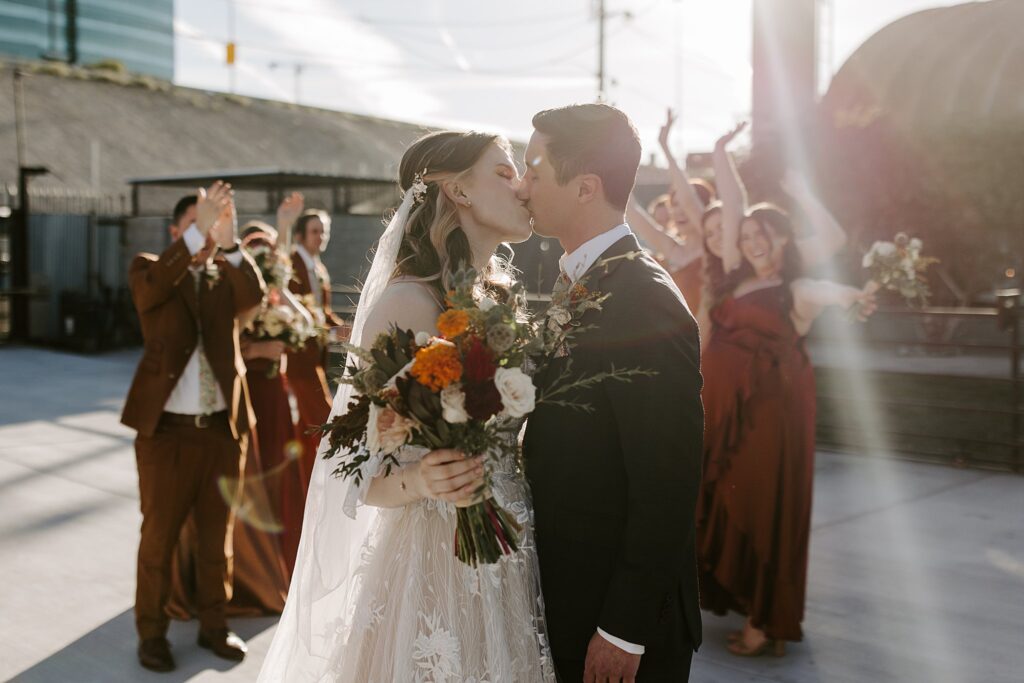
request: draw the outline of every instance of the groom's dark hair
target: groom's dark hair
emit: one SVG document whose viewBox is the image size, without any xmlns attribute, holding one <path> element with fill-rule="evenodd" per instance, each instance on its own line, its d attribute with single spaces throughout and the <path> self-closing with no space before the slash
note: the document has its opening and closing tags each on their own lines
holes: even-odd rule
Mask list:
<svg viewBox="0 0 1024 683">
<path fill-rule="evenodd" d="M 555 169 L 557 181 L 561 186 L 580 174 L 594 174 L 601 178 L 606 200 L 614 206 L 624 210 L 634 185 L 641 156 L 641 146 L 637 130 L 624 112 L 606 104 L 582 104 L 541 111 L 534 116 L 532 122 L 535 130 L 547 137 L 549 161 Z"/>
</svg>

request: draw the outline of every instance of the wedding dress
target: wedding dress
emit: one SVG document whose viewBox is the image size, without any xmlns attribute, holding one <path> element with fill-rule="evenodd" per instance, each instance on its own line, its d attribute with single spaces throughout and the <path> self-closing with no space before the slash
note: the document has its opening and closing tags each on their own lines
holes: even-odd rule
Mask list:
<svg viewBox="0 0 1024 683">
<path fill-rule="evenodd" d="M 530 498 L 520 464 L 513 456 L 492 464 L 493 496 L 522 525 L 519 550 L 494 564 L 470 568 L 455 557 L 453 546 L 456 517 L 454 505 L 433 500 L 387 509 L 357 504 L 381 463 L 368 463 L 362 487 L 332 476 L 335 460 L 324 460 L 322 443 L 310 485 L 297 563 L 284 613 L 259 678 L 260 682 L 287 683 L 466 683 L 547 682 L 556 680 L 546 639 Z M 359 344 L 366 315 L 386 286 L 412 201 L 409 192 L 381 239 L 362 294 L 353 329 L 353 343 Z M 346 409 L 350 386 L 340 385 L 331 416 Z M 423 456 L 424 449 L 406 448 L 400 456 L 403 464 Z"/>
</svg>

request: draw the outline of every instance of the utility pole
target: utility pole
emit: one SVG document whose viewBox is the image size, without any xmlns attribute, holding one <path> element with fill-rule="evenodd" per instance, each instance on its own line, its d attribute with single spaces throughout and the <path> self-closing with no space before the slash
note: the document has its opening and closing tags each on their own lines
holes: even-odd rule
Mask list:
<svg viewBox="0 0 1024 683">
<path fill-rule="evenodd" d="M 279 68 L 291 68 L 293 73 L 293 96 L 295 105 L 300 103 L 301 89 L 301 77 L 308 64 L 301 62 L 272 62 L 268 65 L 271 70 L 275 70 Z"/>
<path fill-rule="evenodd" d="M 18 207 L 14 215 L 10 235 L 11 263 L 11 299 L 12 305 L 11 338 L 17 340 L 27 340 L 29 336 L 29 225 L 30 212 L 28 188 L 29 179 L 33 176 L 48 173 L 45 167 L 30 167 L 26 165 L 26 144 L 24 127 L 25 123 L 23 85 L 24 74 L 16 69 L 13 76 L 16 144 L 18 167 Z"/>
<path fill-rule="evenodd" d="M 235 64 L 236 58 L 236 32 L 235 9 L 234 0 L 228 0 L 227 4 L 228 18 L 228 42 L 226 48 L 226 61 L 229 71 L 229 90 L 233 95 L 236 91 L 236 68 Z"/>
<path fill-rule="evenodd" d="M 683 81 L 684 75 L 683 34 L 684 24 L 682 20 L 683 8 L 683 0 L 675 0 L 673 21 L 674 27 L 674 80 L 674 102 L 675 114 L 680 123 L 676 131 L 677 138 L 681 135 L 684 121 L 684 85 Z"/>
<path fill-rule="evenodd" d="M 594 0 L 594 11 L 598 25 L 598 49 L 597 80 L 597 102 L 603 102 L 607 101 L 606 69 L 605 65 L 606 57 L 606 46 L 607 38 L 606 23 L 609 18 L 621 18 L 627 21 L 631 20 L 634 15 L 629 11 L 614 12 L 610 13 L 606 10 L 606 0 Z M 615 79 L 610 80 L 611 85 L 616 85 Z"/>
<path fill-rule="evenodd" d="M 605 0 L 597 0 L 598 42 L 598 60 L 597 77 L 598 81 L 597 102 L 603 102 L 606 100 L 605 77 L 605 48 L 606 40 L 605 27 L 607 15 L 605 4 Z"/>
<path fill-rule="evenodd" d="M 77 0 L 65 0 L 66 24 L 66 29 L 65 33 L 66 39 L 67 63 L 71 65 L 77 64 L 79 56 L 78 51 L 77 18 Z"/>
</svg>

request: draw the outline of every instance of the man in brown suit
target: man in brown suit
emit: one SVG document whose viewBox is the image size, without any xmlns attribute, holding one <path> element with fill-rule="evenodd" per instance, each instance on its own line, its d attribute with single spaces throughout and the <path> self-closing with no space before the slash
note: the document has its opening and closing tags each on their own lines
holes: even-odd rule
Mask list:
<svg viewBox="0 0 1024 683">
<path fill-rule="evenodd" d="M 261 303 L 264 282 L 251 260 L 238 249 L 231 188 L 219 182 L 196 197 L 186 197 L 177 204 L 171 229 L 173 244 L 159 256 L 139 253 L 130 264 L 129 283 L 143 332 L 144 350 L 126 400 L 121 422 L 138 431 L 135 443 L 143 518 L 137 568 L 136 624 L 140 639 L 138 654 L 141 665 L 154 671 L 170 671 L 175 667 L 166 636 L 169 621 L 165 608 L 169 596 L 171 560 L 182 527 L 191 511 L 198 529 L 197 592 L 200 626 L 198 643 L 223 658 L 240 661 L 247 650 L 244 642 L 228 629 L 224 611 L 231 592 L 231 502 L 222 495 L 220 482 L 230 482 L 236 490 L 240 484 L 247 435 L 254 423 L 239 345 L 239 316 Z"/>
</svg>

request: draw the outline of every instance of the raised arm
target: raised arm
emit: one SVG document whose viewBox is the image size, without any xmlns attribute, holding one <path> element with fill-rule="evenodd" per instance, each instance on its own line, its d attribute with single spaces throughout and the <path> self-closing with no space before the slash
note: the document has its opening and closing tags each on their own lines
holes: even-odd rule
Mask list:
<svg viewBox="0 0 1024 683">
<path fill-rule="evenodd" d="M 875 297 L 878 285 L 870 280 L 862 289 L 824 280 L 814 280 L 806 278 L 800 278 L 791 283 L 790 287 L 793 297 L 793 308 L 790 315 L 799 336 L 806 335 L 815 320 L 827 307 L 832 306 L 848 309 L 856 305 L 858 320 L 865 321 L 877 308 Z"/>
<path fill-rule="evenodd" d="M 659 143 L 668 161 L 671 183 L 674 195 L 684 212 L 690 225 L 699 227 L 702 221 L 704 206 L 692 185 L 683 165 L 678 163 L 670 148 L 669 139 L 672 127 L 675 121 L 675 114 L 670 108 L 667 113 L 666 123 L 662 127 L 659 134 Z"/>
<path fill-rule="evenodd" d="M 690 260 L 701 254 L 702 246 L 698 245 L 697 249 L 686 244 L 664 230 L 633 196 L 628 203 L 626 216 L 629 225 L 643 241 L 650 245 L 654 252 L 661 255 L 665 260 L 671 263 L 679 263 Z"/>
<path fill-rule="evenodd" d="M 129 268 L 129 284 L 133 300 L 139 313 L 148 311 L 164 303 L 173 293 L 181 278 L 185 275 L 194 256 L 208 247 L 208 237 L 230 201 L 230 188 L 219 181 L 207 189 L 199 189 L 196 210 L 196 223 L 190 227 L 158 257 L 139 255 L 132 262 Z"/>
<path fill-rule="evenodd" d="M 790 194 L 809 219 L 813 233 L 795 241 L 805 266 L 813 267 L 826 262 L 845 246 L 848 237 L 842 227 L 811 189 L 806 178 L 789 170 L 783 182 L 783 189 Z"/>
<path fill-rule="evenodd" d="M 304 206 L 304 196 L 297 192 L 293 192 L 282 201 L 277 210 L 276 217 L 277 228 L 279 237 L 279 249 L 287 255 L 290 249 L 291 241 L 291 232 L 298 218 L 302 213 Z"/>
<path fill-rule="evenodd" d="M 742 258 L 738 245 L 740 226 L 747 210 L 747 199 L 746 192 L 732 158 L 727 149 L 728 144 L 746 127 L 746 122 L 742 122 L 731 131 L 720 138 L 715 145 L 712 158 L 717 190 L 722 204 L 723 268 L 727 274 L 742 264 Z"/>
<path fill-rule="evenodd" d="M 225 276 L 231 288 L 236 316 L 242 317 L 262 302 L 266 289 L 261 273 L 249 255 L 239 248 L 237 216 L 233 198 L 230 194 L 230 186 L 226 186 L 229 191 L 229 198 L 222 208 L 221 213 L 210 233 L 219 248 L 224 251 L 222 264 L 224 268 Z"/>
</svg>

